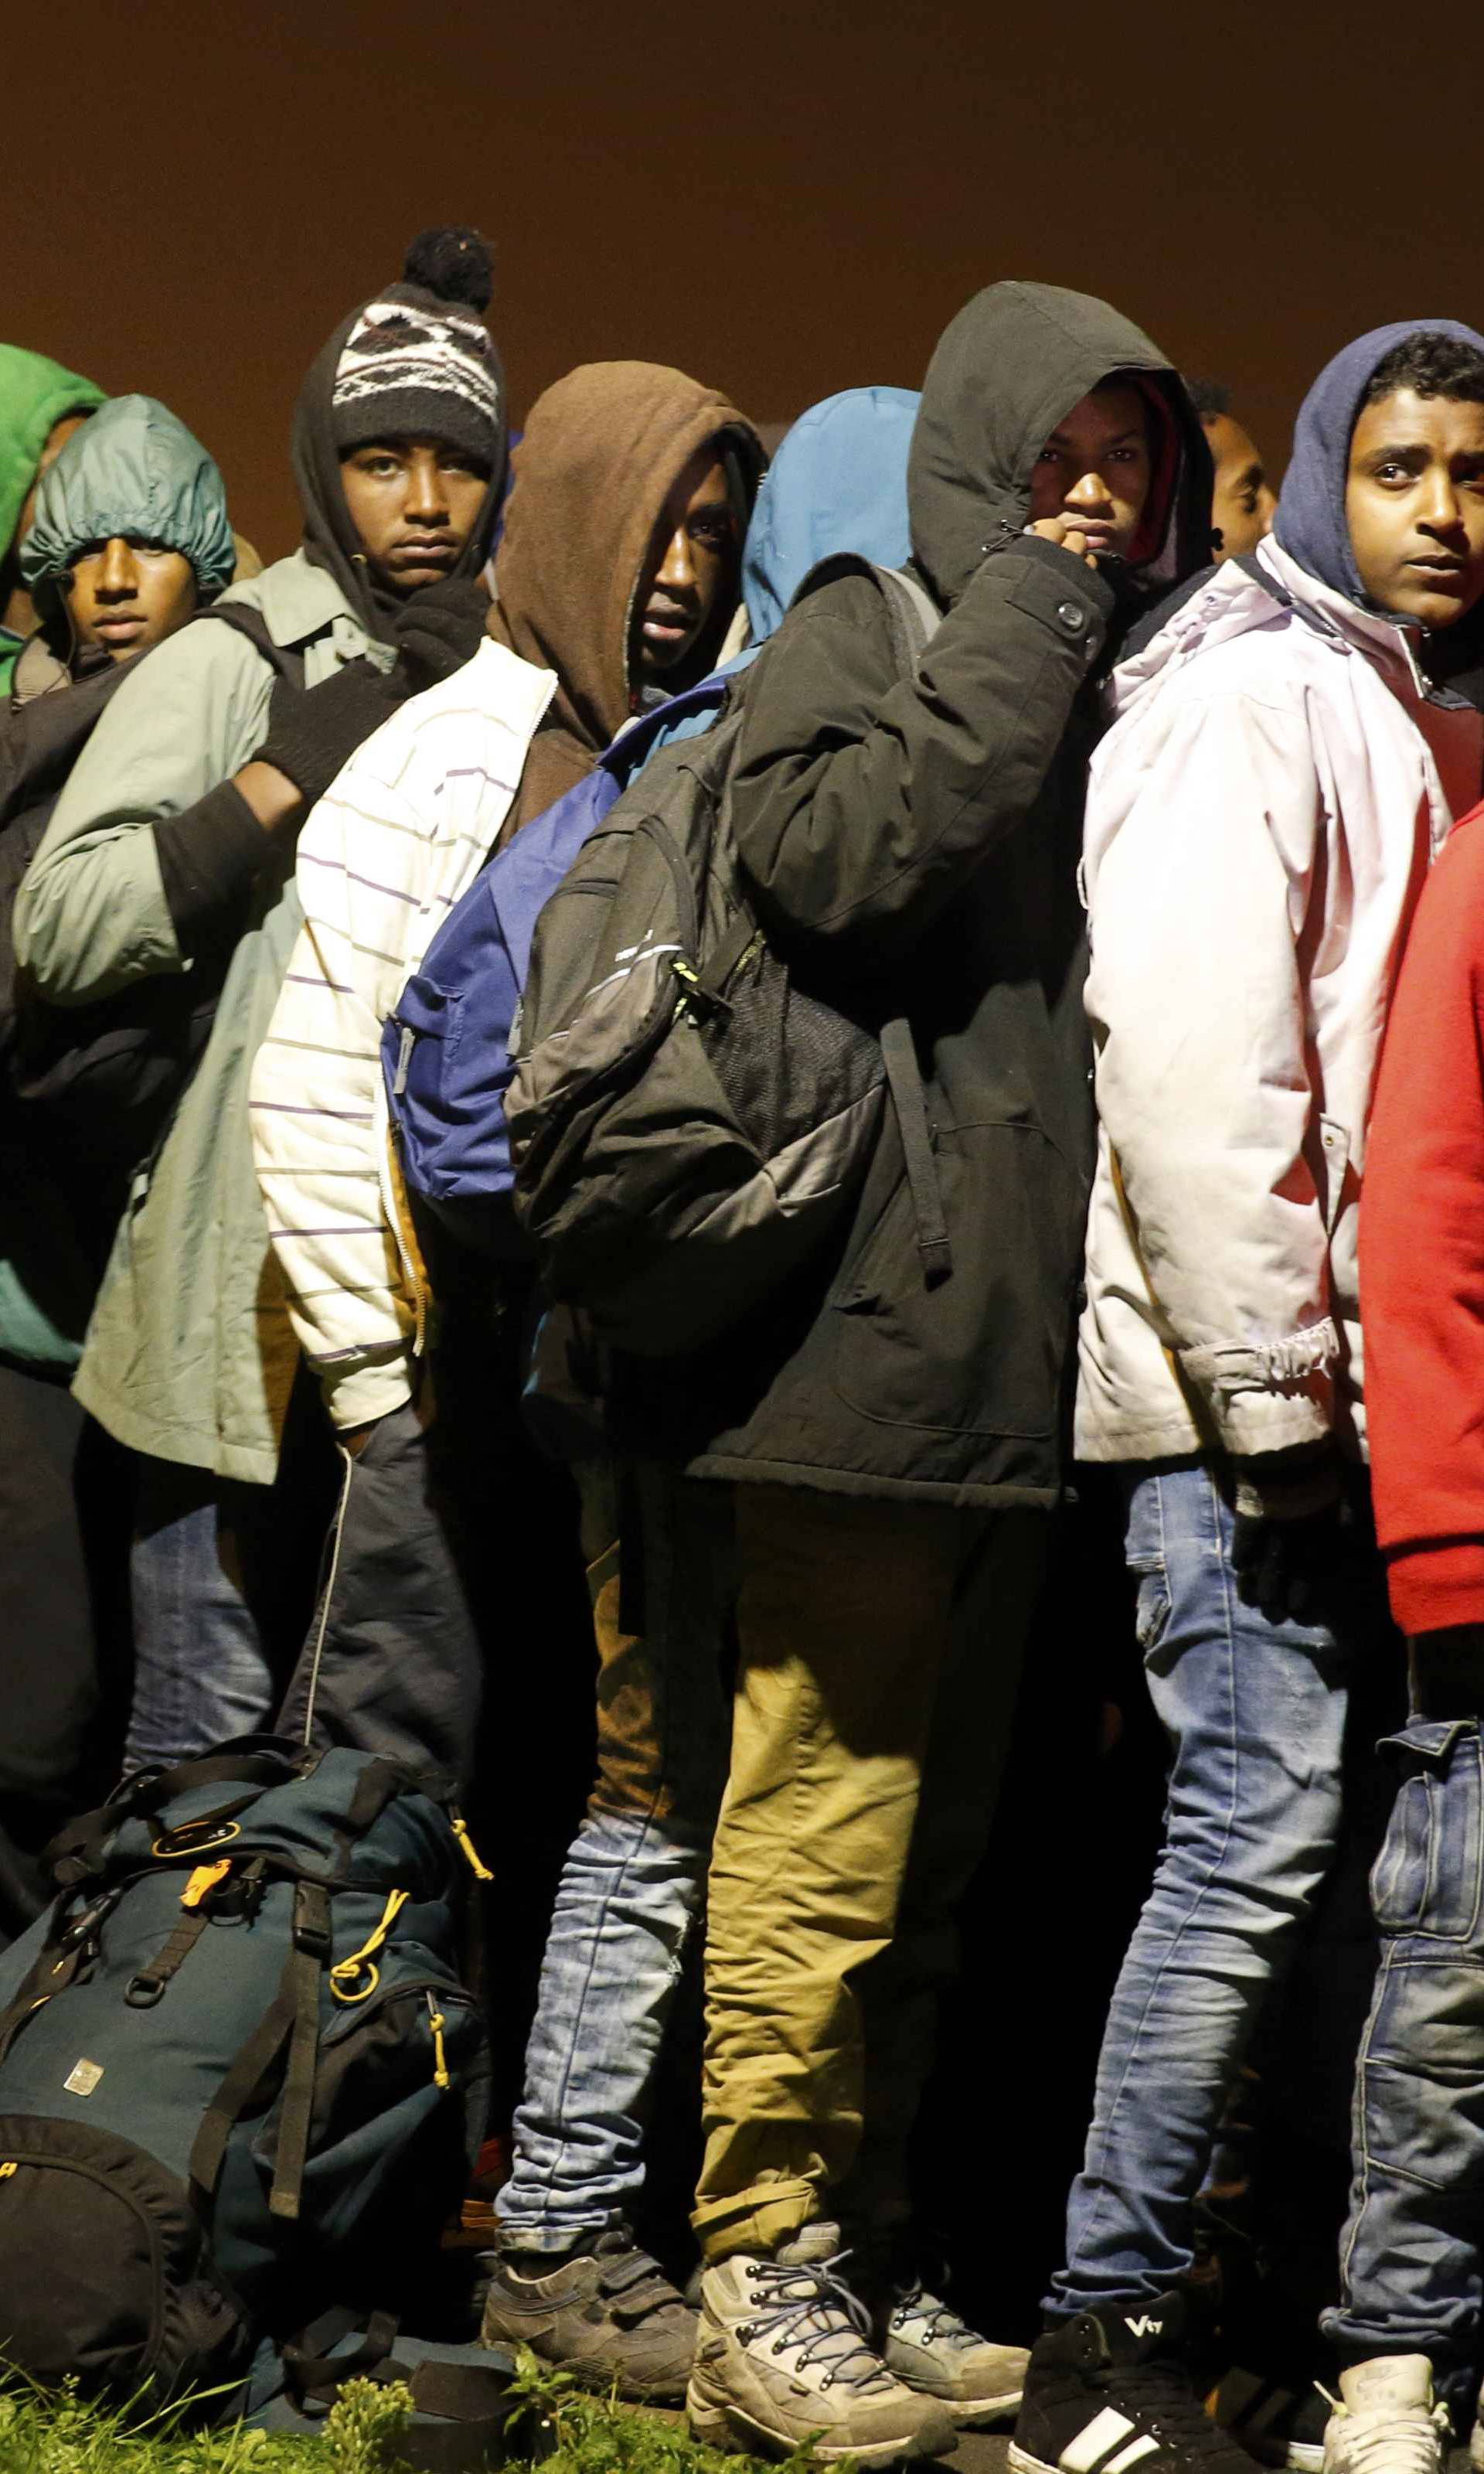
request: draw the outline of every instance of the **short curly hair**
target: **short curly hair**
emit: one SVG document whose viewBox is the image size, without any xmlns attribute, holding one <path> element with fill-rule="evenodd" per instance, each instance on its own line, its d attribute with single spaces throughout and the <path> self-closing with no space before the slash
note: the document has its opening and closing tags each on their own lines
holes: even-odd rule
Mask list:
<svg viewBox="0 0 1484 2474">
<path fill-rule="evenodd" d="M 1435 330 L 1420 330 L 1394 347 L 1375 368 L 1362 400 L 1361 410 L 1405 388 L 1423 397 L 1484 403 L 1484 352 L 1460 338 Z"/>
</svg>

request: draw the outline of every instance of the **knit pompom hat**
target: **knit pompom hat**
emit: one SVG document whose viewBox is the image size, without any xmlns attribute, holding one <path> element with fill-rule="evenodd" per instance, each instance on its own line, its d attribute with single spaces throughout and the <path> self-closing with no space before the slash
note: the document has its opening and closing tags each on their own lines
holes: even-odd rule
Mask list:
<svg viewBox="0 0 1484 2474">
<path fill-rule="evenodd" d="M 493 463 L 503 425 L 500 365 L 483 317 L 493 290 L 490 249 L 478 232 L 451 226 L 420 233 L 408 250 L 401 281 L 393 284 L 359 311 L 341 349 L 332 387 L 331 414 L 334 444 L 342 453 L 371 439 L 428 435 L 445 440 L 487 464 Z"/>
</svg>

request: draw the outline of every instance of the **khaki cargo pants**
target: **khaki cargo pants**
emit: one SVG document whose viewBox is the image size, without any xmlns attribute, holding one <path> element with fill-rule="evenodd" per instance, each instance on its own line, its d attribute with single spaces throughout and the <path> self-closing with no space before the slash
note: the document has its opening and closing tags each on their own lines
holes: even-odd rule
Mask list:
<svg viewBox="0 0 1484 2474">
<path fill-rule="evenodd" d="M 1048 1519 L 1035 1511 L 982 1514 L 747 1483 L 736 1488 L 739 1655 L 730 1773 L 714 1844 L 709 1882 L 704 2119 L 706 2152 L 693 2220 L 708 2262 L 744 2249 L 770 2251 L 813 2219 L 846 2211 L 853 2222 L 889 2223 L 906 2213 L 904 2147 L 931 2060 L 937 1996 L 956 1963 L 955 1907 L 987 1840 L 1027 1636 L 1043 1568 Z"/>
</svg>

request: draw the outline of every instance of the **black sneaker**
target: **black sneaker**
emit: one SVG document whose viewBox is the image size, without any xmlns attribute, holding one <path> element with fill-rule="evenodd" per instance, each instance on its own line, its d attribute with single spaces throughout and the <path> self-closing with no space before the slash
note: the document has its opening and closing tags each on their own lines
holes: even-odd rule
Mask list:
<svg viewBox="0 0 1484 2474">
<path fill-rule="evenodd" d="M 1184 2297 L 1172 2292 L 1150 2305 L 1085 2313 L 1041 2338 L 1032 2350 L 1024 2395 L 1008 2457 L 1013 2474 L 1175 2474 L 1191 2467 L 1203 2474 L 1252 2474 L 1252 2459 L 1208 2418 L 1193 2389 L 1184 2349 L 1188 2336 Z"/>
<path fill-rule="evenodd" d="M 1311 2381 L 1266 2379 L 1237 2366 L 1223 2375 L 1213 2398 L 1213 2418 L 1260 2464 L 1289 2469 L 1289 2474 L 1322 2474 L 1326 2432 L 1334 2409 L 1325 2389 Z M 1325 2375 L 1331 2388 L 1338 2385 L 1338 2371 L 1327 2365 Z"/>
</svg>

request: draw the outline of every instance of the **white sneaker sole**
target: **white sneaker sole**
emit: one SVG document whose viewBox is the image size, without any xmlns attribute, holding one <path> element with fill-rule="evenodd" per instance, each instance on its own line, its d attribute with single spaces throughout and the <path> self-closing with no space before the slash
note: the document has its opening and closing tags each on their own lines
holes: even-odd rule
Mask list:
<svg viewBox="0 0 1484 2474">
<path fill-rule="evenodd" d="M 691 2435 L 697 2441 L 725 2453 L 742 2453 L 773 2459 L 788 2459 L 802 2446 L 803 2435 L 792 2438 L 763 2426 L 734 2405 L 701 2404 L 687 2394 L 686 2418 Z M 812 2454 L 821 2465 L 848 2461 L 863 2468 L 886 2468 L 921 2459 L 923 2452 L 918 2441 L 843 2444 L 816 2440 Z"/>
<path fill-rule="evenodd" d="M 1059 2474 L 1059 2468 L 1037 2459 L 1012 2439 L 1009 2445 L 1007 2462 L 1011 2474 Z"/>
</svg>

